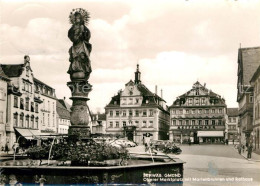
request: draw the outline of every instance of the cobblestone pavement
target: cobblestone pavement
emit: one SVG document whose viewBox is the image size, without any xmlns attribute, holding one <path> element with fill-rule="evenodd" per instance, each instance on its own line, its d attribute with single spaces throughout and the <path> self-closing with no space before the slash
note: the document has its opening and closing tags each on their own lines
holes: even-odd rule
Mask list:
<svg viewBox="0 0 260 186">
<path fill-rule="evenodd" d="M 249 186 L 254 185 L 260 185 L 260 162 L 253 161 L 249 161 L 239 154 L 237 150 L 231 145 L 190 145 L 192 146 L 185 145 L 181 145 L 182 154 L 178 155 L 170 155 L 177 157 L 186 162 L 184 165 L 184 185 L 186 186 L 194 185 L 198 186 L 219 185 L 245 185 Z M 144 146 L 137 146 L 139 147 L 129 148 L 129 152 L 144 152 Z"/>
</svg>

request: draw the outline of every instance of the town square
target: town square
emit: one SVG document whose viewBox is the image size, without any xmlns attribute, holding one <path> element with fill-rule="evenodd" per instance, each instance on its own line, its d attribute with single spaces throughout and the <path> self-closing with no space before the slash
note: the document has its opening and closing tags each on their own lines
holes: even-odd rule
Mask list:
<svg viewBox="0 0 260 186">
<path fill-rule="evenodd" d="M 259 139 L 260 113 L 260 20 L 258 13 L 259 1 L 191 1 L 103 1 L 15 1 L 1 1 L 0 48 L 0 184 L 71 184 L 164 184 L 187 185 L 259 185 L 260 161 Z"/>
</svg>

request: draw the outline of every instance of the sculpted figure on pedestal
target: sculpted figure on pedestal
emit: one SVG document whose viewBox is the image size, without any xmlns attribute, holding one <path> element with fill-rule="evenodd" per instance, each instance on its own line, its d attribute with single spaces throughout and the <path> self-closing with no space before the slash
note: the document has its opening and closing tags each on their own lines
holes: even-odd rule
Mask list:
<svg viewBox="0 0 260 186">
<path fill-rule="evenodd" d="M 71 13 L 69 19 L 70 17 L 70 23 L 72 23 L 72 27 L 69 30 L 68 35 L 69 39 L 73 42 L 73 46 L 69 49 L 70 58 L 69 60 L 71 63 L 68 72 L 70 74 L 71 80 L 83 80 L 87 81 L 89 78 L 90 74 L 92 71 L 89 57 L 92 49 L 92 45 L 88 42 L 91 36 L 89 29 L 84 25 L 88 23 L 89 17 L 89 13 L 83 9 L 79 8 L 81 9 L 74 9 Z"/>
</svg>

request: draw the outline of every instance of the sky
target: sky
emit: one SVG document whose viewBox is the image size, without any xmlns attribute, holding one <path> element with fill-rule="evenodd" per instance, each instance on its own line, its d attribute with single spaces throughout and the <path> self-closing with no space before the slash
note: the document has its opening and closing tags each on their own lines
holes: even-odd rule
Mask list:
<svg viewBox="0 0 260 186">
<path fill-rule="evenodd" d="M 111 99 L 120 89 L 124 89 L 125 85 L 130 79 L 134 80 L 134 74 L 138 62 L 141 73 L 141 80 L 153 93 L 157 84 L 159 93 L 163 89 L 163 97 L 169 107 L 176 98 L 191 89 L 193 84 L 198 81 L 214 92 L 225 98 L 227 107 L 239 107 L 236 101 L 237 65 L 238 48 L 255 47 L 260 45 L 260 1 L 254 0 L 162 0 L 123 0 L 119 1 L 105 0 L 86 1 L 46 0 L 42 1 L 38 0 L 31 1 L 19 0 L 0 0 L 0 64 L 14 64 L 23 63 L 23 55 L 29 55 L 34 76 L 54 88 L 58 98 L 66 97 L 67 102 L 72 103 L 69 99 L 71 93 L 66 83 L 70 81 L 67 71 L 70 65 L 68 50 L 72 44 L 67 35 L 71 25 L 68 17 L 73 8 L 83 8 L 90 12 L 91 18 L 87 26 L 91 32 L 92 52 L 90 56 L 92 68 L 89 83 L 93 85 L 93 90 L 89 94 L 88 105 L 93 112 L 102 112 Z"/>
</svg>

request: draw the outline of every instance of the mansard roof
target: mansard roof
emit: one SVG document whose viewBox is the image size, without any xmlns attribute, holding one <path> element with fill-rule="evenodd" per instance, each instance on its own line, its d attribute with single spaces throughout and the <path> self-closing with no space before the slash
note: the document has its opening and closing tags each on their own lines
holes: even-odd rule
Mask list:
<svg viewBox="0 0 260 186">
<path fill-rule="evenodd" d="M 18 77 L 22 74 L 23 70 L 24 64 L 1 64 L 2 69 L 7 76 L 11 78 L 12 77 Z"/>
</svg>

